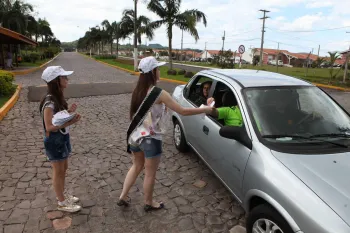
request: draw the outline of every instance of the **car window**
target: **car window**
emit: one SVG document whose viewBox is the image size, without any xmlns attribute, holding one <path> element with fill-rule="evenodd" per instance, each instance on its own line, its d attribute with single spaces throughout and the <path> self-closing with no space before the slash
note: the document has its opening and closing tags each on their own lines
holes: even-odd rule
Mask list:
<svg viewBox="0 0 350 233">
<path fill-rule="evenodd" d="M 230 88 L 225 84 L 221 82 L 217 82 L 212 96 L 215 100 L 215 109 L 216 107 L 219 113 L 219 117 L 218 119 L 211 117 L 210 118 L 216 123 L 221 126 L 227 125 L 232 122 L 235 123 L 235 116 L 234 118 L 231 112 L 233 108 L 234 109 L 238 106 L 237 97 L 234 93 L 231 88 Z M 240 116 L 238 120 L 238 121 L 242 121 L 242 117 Z M 237 112 L 233 113 L 237 115 Z"/>
<path fill-rule="evenodd" d="M 203 103 L 205 105 L 211 89 L 213 81 L 212 79 L 204 76 L 199 76 L 195 78 L 195 80 L 190 84 L 189 89 L 189 93 L 187 98 L 186 96 L 186 99 L 193 103 L 196 107 L 200 107 Z"/>
</svg>

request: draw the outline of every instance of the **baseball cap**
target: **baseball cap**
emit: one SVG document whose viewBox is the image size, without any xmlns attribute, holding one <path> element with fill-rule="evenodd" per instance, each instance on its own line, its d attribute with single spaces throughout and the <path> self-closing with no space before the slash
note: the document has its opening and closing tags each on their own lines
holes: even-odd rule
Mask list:
<svg viewBox="0 0 350 233">
<path fill-rule="evenodd" d="M 72 74 L 73 74 L 74 71 L 66 71 L 60 66 L 49 66 L 44 70 L 41 78 L 48 83 L 60 76 L 68 76 Z"/>
<path fill-rule="evenodd" d="M 153 56 L 149 56 L 142 59 L 139 64 L 138 68 L 141 73 L 147 73 L 151 71 L 155 68 L 166 64 L 166 62 L 158 62 Z"/>
</svg>

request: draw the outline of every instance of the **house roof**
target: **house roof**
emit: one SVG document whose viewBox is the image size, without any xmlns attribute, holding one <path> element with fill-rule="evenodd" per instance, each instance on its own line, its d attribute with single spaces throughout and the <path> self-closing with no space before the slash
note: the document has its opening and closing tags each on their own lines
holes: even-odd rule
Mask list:
<svg viewBox="0 0 350 233">
<path fill-rule="evenodd" d="M 39 44 L 38 43 L 27 37 L 23 35 L 3 27 L 0 27 L 0 44 L 26 44 L 35 46 Z"/>
</svg>

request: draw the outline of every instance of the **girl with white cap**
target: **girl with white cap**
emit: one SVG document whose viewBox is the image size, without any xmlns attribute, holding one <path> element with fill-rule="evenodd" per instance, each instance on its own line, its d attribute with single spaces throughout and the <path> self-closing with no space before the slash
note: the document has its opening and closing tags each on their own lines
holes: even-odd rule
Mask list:
<svg viewBox="0 0 350 233">
<path fill-rule="evenodd" d="M 63 91 L 68 86 L 68 76 L 74 72 L 72 71 L 65 71 L 61 66 L 50 66 L 45 69 L 42 75 L 42 79 L 46 82 L 48 88 L 47 93 L 40 103 L 40 111 L 43 118 L 44 136 L 44 143 L 46 155 L 49 161 L 51 162 L 53 170 L 53 186 L 58 202 L 58 210 L 69 212 L 76 212 L 81 210 L 81 206 L 74 204 L 80 200 L 78 198 L 64 192 L 65 180 L 66 173 L 68 166 L 68 158 L 71 152 L 71 147 L 69 133 L 69 126 L 74 124 L 80 120 L 80 115 L 76 114 L 74 118 L 60 126 L 56 126 L 52 123 L 54 114 L 61 111 L 66 110 L 70 113 L 75 111 L 78 105 L 74 104 L 68 109 L 68 105 L 64 97 Z"/>
<path fill-rule="evenodd" d="M 210 107 L 196 108 L 184 108 L 175 101 L 168 92 L 156 87 L 156 83 L 159 81 L 160 75 L 159 66 L 164 65 L 166 62 L 159 62 L 152 56 L 141 59 L 139 66 L 140 76 L 135 89 L 132 95 L 130 110 L 130 118 L 132 121 L 129 127 L 127 136 L 128 148 L 128 152 L 132 152 L 133 156 L 133 164 L 127 174 L 119 200 L 117 203 L 118 206 L 128 206 L 130 201 L 127 197 L 130 189 L 136 180 L 141 171 L 145 168 L 145 174 L 143 187 L 144 189 L 144 208 L 145 212 L 162 209 L 165 205 L 161 202 L 157 202 L 153 200 L 153 191 L 155 182 L 156 172 L 158 168 L 162 151 L 162 136 L 165 131 L 164 123 L 167 122 L 168 108 L 182 115 L 193 115 L 205 113 L 208 114 L 214 110 Z"/>
</svg>

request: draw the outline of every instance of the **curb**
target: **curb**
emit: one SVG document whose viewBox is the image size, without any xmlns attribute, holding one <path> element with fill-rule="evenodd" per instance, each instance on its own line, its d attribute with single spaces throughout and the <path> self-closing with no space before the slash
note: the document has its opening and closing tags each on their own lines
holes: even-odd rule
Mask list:
<svg viewBox="0 0 350 233">
<path fill-rule="evenodd" d="M 97 60 L 86 55 L 81 53 L 78 53 L 88 58 L 100 63 L 117 69 L 123 71 L 127 72 L 134 75 L 138 75 L 141 73 L 137 72 L 128 70 L 115 65 L 110 64 L 102 61 Z M 187 82 L 183 81 L 169 79 L 160 77 L 160 80 L 164 81 L 169 82 L 180 84 L 187 84 Z"/>
<path fill-rule="evenodd" d="M 314 85 L 318 87 L 324 88 L 337 90 L 339 91 L 350 92 L 350 88 L 345 88 L 334 86 L 323 84 L 315 83 L 311 83 Z"/>
<path fill-rule="evenodd" d="M 16 91 L 13 95 L 5 104 L 4 106 L 0 108 L 0 121 L 4 118 L 11 108 L 14 106 L 17 101 L 19 97 L 19 96 L 22 86 L 20 85 L 19 84 Z"/>
<path fill-rule="evenodd" d="M 21 71 L 13 71 L 11 72 L 15 75 L 25 75 L 36 71 L 42 68 L 50 63 L 58 57 L 62 52 L 60 53 L 53 58 L 47 62 L 43 64 L 38 67 L 36 67 L 34 68 Z"/>
</svg>

